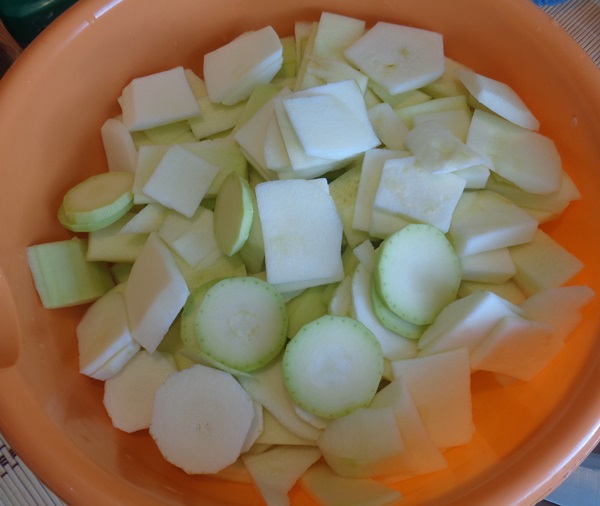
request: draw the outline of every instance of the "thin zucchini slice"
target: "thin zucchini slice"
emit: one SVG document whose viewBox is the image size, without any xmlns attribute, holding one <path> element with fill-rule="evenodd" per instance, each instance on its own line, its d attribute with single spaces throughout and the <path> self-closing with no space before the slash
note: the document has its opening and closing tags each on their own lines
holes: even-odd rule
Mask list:
<svg viewBox="0 0 600 506">
<path fill-rule="evenodd" d="M 338 418 L 370 403 L 376 392 L 383 373 L 383 355 L 381 346 L 372 332 L 360 322 L 347 317 L 326 315 L 305 325 L 287 345 L 283 359 L 283 373 L 285 385 L 293 401 L 302 409 L 327 419 Z"/>
</svg>

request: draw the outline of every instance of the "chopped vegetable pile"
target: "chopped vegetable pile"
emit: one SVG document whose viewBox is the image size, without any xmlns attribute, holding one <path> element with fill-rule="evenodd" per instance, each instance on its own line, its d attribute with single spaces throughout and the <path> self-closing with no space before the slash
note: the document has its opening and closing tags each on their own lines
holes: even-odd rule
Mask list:
<svg viewBox="0 0 600 506">
<path fill-rule="evenodd" d="M 471 400 L 471 374 L 480 370 L 521 381 L 531 380 L 557 356 L 594 293 L 587 285 L 568 285 L 584 264 L 542 229 L 582 196 L 563 167 L 554 142 L 539 132 L 540 123 L 509 85 L 480 74 L 445 56 L 442 34 L 383 21 L 368 28 L 362 20 L 325 12 L 317 22 L 296 22 L 294 36 L 279 36 L 271 26 L 245 33 L 204 57 L 202 77 L 183 66 L 132 79 L 118 100 L 123 114 L 106 120 L 101 130 L 108 170 L 80 182 L 66 193 L 56 215 L 73 239 L 29 246 L 27 254 L 35 286 L 46 309 L 89 304 L 77 328 L 80 373 L 105 383 L 104 405 L 115 427 L 127 433 L 147 430 L 166 459 L 189 474 L 214 474 L 228 480 L 253 483 L 268 505 L 289 504 L 288 493 L 297 481 L 320 505 L 393 505 L 401 499 L 394 482 L 447 468 L 445 450 L 470 443 L 474 433 Z"/>
</svg>

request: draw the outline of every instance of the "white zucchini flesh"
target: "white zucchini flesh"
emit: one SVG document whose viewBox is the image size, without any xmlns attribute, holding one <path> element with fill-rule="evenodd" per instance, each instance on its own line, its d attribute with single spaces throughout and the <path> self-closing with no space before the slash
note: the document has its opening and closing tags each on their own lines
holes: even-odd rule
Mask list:
<svg viewBox="0 0 600 506">
<path fill-rule="evenodd" d="M 142 349 L 115 375 L 107 380 L 104 384 L 103 403 L 111 419 L 113 426 L 125 432 L 130 433 L 149 428 L 156 390 L 167 378 L 177 370 L 172 358 L 160 352 L 150 354 Z"/>
<path fill-rule="evenodd" d="M 394 377 L 401 377 L 405 383 L 421 416 L 431 438 L 436 446 L 442 450 L 467 443 L 471 440 L 474 431 L 472 415 L 471 390 L 471 372 L 468 349 L 464 348 L 455 348 L 451 350 L 426 356 L 391 362 Z"/>
<path fill-rule="evenodd" d="M 444 60 L 443 39 L 441 34 L 421 29 L 384 22 L 378 22 L 350 47 L 344 53 L 347 59 L 392 95 L 419 88 L 428 84 L 440 77 L 444 71 Z"/>
<path fill-rule="evenodd" d="M 466 347 L 472 352 L 502 318 L 515 315 L 523 315 L 523 310 L 489 291 L 479 291 L 448 304 L 438 315 L 434 321 L 424 332 L 419 342 L 420 355 L 428 355 L 459 347 Z"/>
<path fill-rule="evenodd" d="M 344 60 L 344 51 L 360 38 L 364 33 L 366 24 L 364 20 L 358 19 L 329 12 L 323 12 L 320 17 L 312 51 L 312 55 L 340 60 Z"/>
<path fill-rule="evenodd" d="M 184 305 L 189 293 L 189 289 L 167 246 L 154 232 L 148 238 L 133 266 L 125 287 L 125 302 L 132 335 L 135 340 L 150 353 L 153 353 Z"/>
<path fill-rule="evenodd" d="M 565 340 L 582 319 L 581 310 L 595 295 L 593 290 L 587 286 L 560 286 L 558 287 L 548 288 L 537 292 L 521 302 L 519 307 L 524 311 L 527 318 L 535 321 L 547 323 L 553 326 Z"/>
<path fill-rule="evenodd" d="M 353 223 L 353 228 L 362 231 L 369 232 L 371 221 L 371 212 L 373 201 L 375 197 L 380 180 L 384 162 L 389 159 L 405 157 L 410 155 L 409 151 L 379 149 L 376 148 L 365 152 L 361 169 L 361 174 L 357 193 Z"/>
<path fill-rule="evenodd" d="M 261 83 L 267 83 L 275 76 L 282 64 L 283 49 L 279 37 L 272 27 L 268 26 L 252 32 L 246 32 L 227 44 L 211 52 L 204 55 L 204 75 L 207 92 L 211 101 L 231 105 L 248 97 L 255 86 Z M 248 88 L 249 92 L 246 96 L 239 94 L 240 89 Z M 264 75 L 260 73 L 266 69 L 270 69 L 269 73 Z"/>
<path fill-rule="evenodd" d="M 288 494 L 294 485 L 307 469 L 321 457 L 320 451 L 315 447 L 285 446 L 277 446 L 261 453 L 252 455 L 242 455 L 242 460 L 252 477 L 253 481 L 259 490 L 267 506 L 283 506 L 291 503 Z"/>
<path fill-rule="evenodd" d="M 414 115 L 412 118 L 413 124 L 413 128 L 429 122 L 437 124 L 448 130 L 457 138 L 462 142 L 466 143 L 469 128 L 471 120 L 471 114 L 469 110 L 461 109 L 425 112 L 421 114 Z"/>
<path fill-rule="evenodd" d="M 427 100 L 395 108 L 396 113 L 400 116 L 411 130 L 414 126 L 414 117 L 428 113 L 448 111 L 455 111 L 457 110 L 466 112 L 470 114 L 469 104 L 465 95 L 457 95 Z"/>
<path fill-rule="evenodd" d="M 128 213 L 112 224 L 95 231 L 89 232 L 88 237 L 88 246 L 86 254 L 87 261 L 122 262 L 134 263 L 149 234 L 141 233 L 128 234 L 122 232 L 123 227 L 135 216 L 133 213 Z"/>
<path fill-rule="evenodd" d="M 324 506 L 391 506 L 402 501 L 401 493 L 371 478 L 344 478 L 334 473 L 325 462 L 318 462 L 307 470 L 300 480 L 300 484 L 311 496 L 315 498 Z"/>
<path fill-rule="evenodd" d="M 116 287 L 98 299 L 88 308 L 76 327 L 79 356 L 79 367 L 81 373 L 91 377 L 107 362 L 123 349 L 134 342 L 128 324 L 128 318 L 126 313 L 124 296 L 120 287 Z"/>
<path fill-rule="evenodd" d="M 364 101 L 363 95 L 354 80 L 346 80 L 320 86 L 297 92 L 282 99 L 282 103 L 294 131 L 307 155 L 330 160 L 342 160 L 350 158 L 379 145 L 380 141 L 372 128 Z"/>
<path fill-rule="evenodd" d="M 331 421 L 319 439 L 318 444 L 325 460 L 335 473 L 341 476 L 349 478 L 384 478 L 406 474 L 415 466 L 405 447 L 391 406 L 381 408 L 360 408 L 340 418 Z"/>
<path fill-rule="evenodd" d="M 116 118 L 110 118 L 101 126 L 101 136 L 106 157 L 109 171 L 121 171 L 134 173 L 137 161 L 137 151 L 133 140 L 130 133 L 121 121 Z"/>
<path fill-rule="evenodd" d="M 127 86 L 123 91 L 122 98 L 123 122 L 125 126 L 130 132 L 147 129 L 194 117 L 201 113 L 198 105 L 182 67 L 176 67 L 169 70 L 134 79 Z"/>
<path fill-rule="evenodd" d="M 273 415 L 267 410 L 267 409 L 263 409 L 263 430 L 257 438 L 254 444 L 263 445 L 310 446 L 316 446 L 316 441 L 307 440 L 300 437 L 288 429 Z"/>
<path fill-rule="evenodd" d="M 138 150 L 138 154 L 133 186 L 132 190 L 134 195 L 134 205 L 145 204 L 156 202 L 152 198 L 143 192 L 143 188 L 169 148 L 168 146 L 156 146 L 151 144 L 149 145 L 142 145 Z"/>
<path fill-rule="evenodd" d="M 131 342 L 114 355 L 97 370 L 89 376 L 100 381 L 105 381 L 109 379 L 119 372 L 140 350 L 140 345 L 136 342 Z"/>
<path fill-rule="evenodd" d="M 214 231 L 214 213 L 200 205 L 191 219 L 172 211 L 166 215 L 157 233 L 172 250 L 178 254 L 190 267 L 194 268 L 216 255 L 218 248 Z"/>
<path fill-rule="evenodd" d="M 536 194 L 543 194 L 555 192 L 560 188 L 562 171 L 562 162 L 555 144 L 551 139 L 536 132 L 522 128 L 496 115 L 480 110 L 475 110 L 471 122 L 467 139 L 467 145 L 477 152 L 491 160 L 494 172 L 526 191 Z"/>
<path fill-rule="evenodd" d="M 186 149 L 176 145 L 169 148 L 157 165 L 142 189 L 144 194 L 166 207 L 179 212 L 189 218 L 193 216 L 209 188 L 219 171 L 218 167 L 215 166 Z"/>
<path fill-rule="evenodd" d="M 448 468 L 448 463 L 439 448 L 436 447 L 428 433 L 422 419 L 406 385 L 402 378 L 396 377 L 377 393 L 371 404 L 371 408 L 391 407 L 393 409 L 397 425 L 405 447 L 414 464 L 414 469 L 410 471 L 411 476 L 416 476 Z"/>
<path fill-rule="evenodd" d="M 294 408 L 294 404 L 291 400 L 284 383 L 282 369 L 282 362 L 280 356 L 265 367 L 247 376 L 239 376 L 238 381 L 256 402 L 260 403 L 267 410 L 288 430 L 303 440 L 313 442 L 317 440 L 321 431 L 299 417 Z"/>
<path fill-rule="evenodd" d="M 375 132 L 386 148 L 393 150 L 401 150 L 406 148 L 405 142 L 406 136 L 409 132 L 408 128 L 402 119 L 395 113 L 393 109 L 388 103 L 383 102 L 368 109 L 368 115 Z"/>
<path fill-rule="evenodd" d="M 282 365 L 285 385 L 293 401 L 303 409 L 327 419 L 338 418 L 362 406 L 367 406 L 374 396 L 383 372 L 383 356 L 379 342 L 369 329 L 355 320 L 345 317 L 337 317 L 326 315 L 303 326 L 285 349 Z"/>
<path fill-rule="evenodd" d="M 456 297 L 461 278 L 460 262 L 451 244 L 440 230 L 430 225 L 417 225 L 411 224 L 389 237 L 382 243 L 374 276 L 376 288 L 384 303 L 395 313 L 402 318 L 417 325 L 432 323 L 439 312 Z"/>
<path fill-rule="evenodd" d="M 452 173 L 432 173 L 422 166 L 414 156 L 400 159 L 385 160 L 377 191 L 373 203 L 373 209 L 396 216 L 397 215 L 411 222 L 426 223 L 436 227 L 445 233 L 450 227 L 452 216 L 465 187 L 466 180 Z"/>
<path fill-rule="evenodd" d="M 456 207 L 448 233 L 449 238 L 457 253 L 462 256 L 469 255 L 530 242 L 536 233 L 538 226 L 538 222 L 526 212 L 501 195 L 488 190 L 479 190 L 463 193 Z"/>
<path fill-rule="evenodd" d="M 575 276 L 583 267 L 583 263 L 569 251 L 544 231 L 537 229 L 531 241 L 527 243 L 510 248 L 511 255 L 516 267 L 516 273 L 513 279 L 523 291 L 529 295 L 541 290 L 562 285 Z"/>
<path fill-rule="evenodd" d="M 205 194 L 205 198 L 216 198 L 219 189 L 222 183 L 231 172 L 239 174 L 243 178 L 248 178 L 248 163 L 243 154 L 239 146 L 231 134 L 224 137 L 180 144 L 181 146 L 218 168 L 219 170 Z"/>
<path fill-rule="evenodd" d="M 529 320 L 516 315 L 503 317 L 471 354 L 471 366 L 473 370 L 484 370 L 504 374 L 525 381 L 533 379 L 559 352 L 564 344 L 563 337 L 554 327 L 548 324 Z"/>
<path fill-rule="evenodd" d="M 491 162 L 465 144 L 449 130 L 438 123 L 432 121 L 416 125 L 406 134 L 405 141 L 406 146 L 413 154 L 416 160 L 423 169 L 433 173 L 445 173 L 480 165 L 491 167 Z M 444 111 L 448 112 L 465 112 L 463 111 Z"/>
<path fill-rule="evenodd" d="M 540 125 L 537 119 L 513 89 L 509 85 L 466 69 L 460 69 L 455 73 L 462 83 L 478 102 L 497 114 L 502 117 L 521 127 L 532 130 L 538 130 Z"/>
<path fill-rule="evenodd" d="M 200 351 L 229 367 L 246 372 L 250 372 L 265 366 L 280 353 L 286 343 L 288 320 L 283 298 L 271 285 L 255 277 L 237 277 L 223 280 L 217 283 L 206 292 L 197 312 L 195 329 Z"/>
<path fill-rule="evenodd" d="M 143 206 L 143 208 L 124 224 L 120 232 L 124 234 L 148 234 L 152 232 L 157 232 L 167 216 L 172 211 L 157 203 L 151 203 Z"/>
<path fill-rule="evenodd" d="M 462 279 L 470 281 L 503 283 L 507 281 L 515 275 L 516 269 L 514 262 L 508 248 L 499 248 L 499 249 L 479 253 L 472 255 L 461 256 L 460 259 L 462 271 Z"/>
<path fill-rule="evenodd" d="M 258 209 L 263 231 L 267 280 L 283 293 L 337 281 L 343 280 L 343 268 L 340 255 L 343 232 L 343 225 L 331 196 L 313 181 L 297 180 L 264 182 L 255 187 Z"/>
<path fill-rule="evenodd" d="M 156 391 L 150 426 L 150 433 L 165 459 L 190 474 L 215 473 L 236 461 L 240 454 L 254 418 L 254 406 L 251 398 L 231 375 L 223 371 L 197 364 L 189 368 L 171 375 Z"/>
</svg>

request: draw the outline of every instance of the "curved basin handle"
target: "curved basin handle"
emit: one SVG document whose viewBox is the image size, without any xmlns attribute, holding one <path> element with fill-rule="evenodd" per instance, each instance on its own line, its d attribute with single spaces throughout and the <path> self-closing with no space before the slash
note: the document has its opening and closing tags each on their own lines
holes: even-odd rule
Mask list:
<svg viewBox="0 0 600 506">
<path fill-rule="evenodd" d="M 16 308 L 12 294 L 3 271 L 0 268 L 0 364 L 0 368 L 10 367 L 16 362 L 19 355 L 21 343 L 21 334 L 19 322 L 18 323 Z"/>
</svg>

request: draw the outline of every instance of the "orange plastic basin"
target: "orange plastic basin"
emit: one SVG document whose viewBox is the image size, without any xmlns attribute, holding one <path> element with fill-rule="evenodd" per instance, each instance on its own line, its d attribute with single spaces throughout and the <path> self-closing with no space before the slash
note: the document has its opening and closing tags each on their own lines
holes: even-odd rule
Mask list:
<svg viewBox="0 0 600 506">
<path fill-rule="evenodd" d="M 293 0 L 226 1 L 222 0 L 82 0 L 35 41 L 0 83 L 0 430 L 35 473 L 70 505 L 203 504 L 260 505 L 262 500 L 250 485 L 228 484 L 205 476 L 189 476 L 164 461 L 147 433 L 128 435 L 113 429 L 102 404 L 103 384 L 79 375 L 74 328 L 85 307 L 46 311 L 41 307 L 27 266 L 25 249 L 28 245 L 70 237 L 56 221 L 56 211 L 65 190 L 88 175 L 106 169 L 99 131 L 104 119 L 119 112 L 115 101 L 129 79 L 183 64 L 201 73 L 203 54 L 246 30 L 271 24 L 282 35 L 291 34 L 295 20 L 317 20 L 322 9 L 365 19 L 369 24 L 382 19 L 443 32 L 447 55 L 486 75 L 510 83 L 542 122 L 541 131 L 556 141 L 565 165 L 584 196 L 570 206 L 562 219 L 543 227 L 587 265 L 574 283 L 587 283 L 600 295 L 600 72 L 574 41 L 529 0 Z M 396 484 L 407 505 L 520 505 L 536 503 L 552 489 L 589 453 L 600 438 L 600 297 L 586 307 L 584 320 L 557 359 L 532 382 L 501 386 L 490 375 L 478 373 L 473 378 L 474 420 L 477 430 L 472 444 L 447 451 L 450 469 Z M 290 493 L 294 505 L 313 504 L 298 486 Z"/>
</svg>

